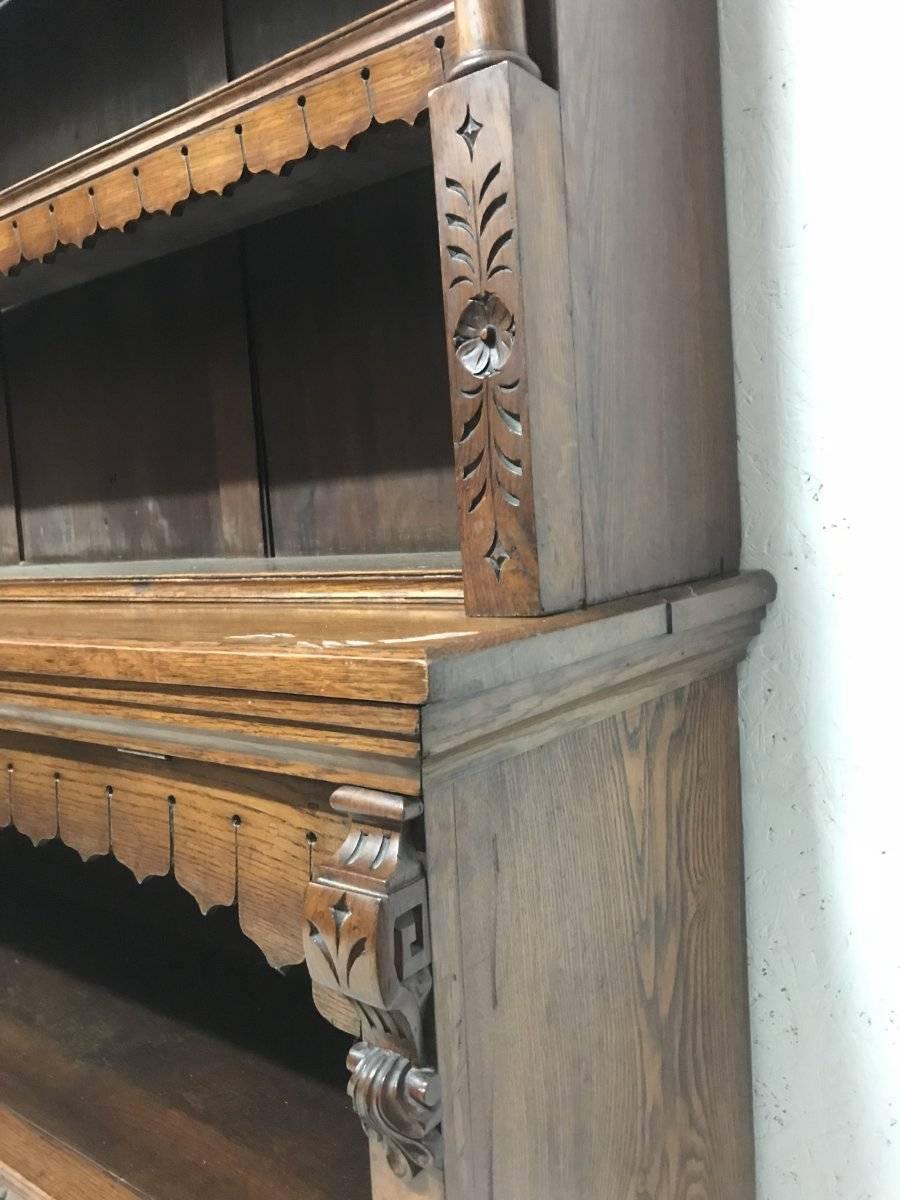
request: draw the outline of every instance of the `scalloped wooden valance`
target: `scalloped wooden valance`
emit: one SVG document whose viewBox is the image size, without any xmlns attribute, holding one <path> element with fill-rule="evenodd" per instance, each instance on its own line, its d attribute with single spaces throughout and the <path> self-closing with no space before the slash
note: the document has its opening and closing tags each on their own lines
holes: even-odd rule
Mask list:
<svg viewBox="0 0 900 1200">
<path fill-rule="evenodd" d="M 277 173 L 315 149 L 344 148 L 373 123 L 412 122 L 427 108 L 428 91 L 442 83 L 456 47 L 453 0 L 399 0 L 385 9 L 259 68 L 223 86 L 0 192 L 0 274 L 8 274 L 22 263 L 43 259 L 60 246 L 80 246 L 99 230 L 122 229 L 145 213 L 168 213 L 195 194 L 222 193 L 246 174 Z"/>
</svg>

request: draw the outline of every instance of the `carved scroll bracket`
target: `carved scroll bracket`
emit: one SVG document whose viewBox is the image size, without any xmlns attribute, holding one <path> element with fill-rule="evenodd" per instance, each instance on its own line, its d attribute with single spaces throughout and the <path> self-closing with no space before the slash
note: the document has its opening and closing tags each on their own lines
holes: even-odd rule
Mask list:
<svg viewBox="0 0 900 1200">
<path fill-rule="evenodd" d="M 351 787 L 339 788 L 331 798 L 332 809 L 353 819 L 349 834 L 333 860 L 321 866 L 308 887 L 304 907 L 306 960 L 315 985 L 347 997 L 358 1013 L 365 1042 L 393 1051 L 419 1064 L 424 1054 L 423 1011 L 432 987 L 431 955 L 425 875 L 409 833 L 409 823 L 422 814 L 422 801 Z"/>
<path fill-rule="evenodd" d="M 384 1148 L 388 1164 L 395 1175 L 401 1178 L 413 1178 L 422 1170 L 442 1166 L 443 1148 L 441 1132 L 442 1106 L 440 1082 L 435 1070 L 413 1066 L 408 1060 L 394 1052 L 359 1042 L 350 1051 L 347 1066 L 352 1071 L 348 1091 L 367 1136 Z"/>
</svg>

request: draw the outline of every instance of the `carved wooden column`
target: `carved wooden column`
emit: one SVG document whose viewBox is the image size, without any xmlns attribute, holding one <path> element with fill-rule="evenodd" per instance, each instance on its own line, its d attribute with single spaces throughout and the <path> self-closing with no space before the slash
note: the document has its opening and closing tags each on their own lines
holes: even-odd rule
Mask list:
<svg viewBox="0 0 900 1200">
<path fill-rule="evenodd" d="M 412 1181 L 423 1170 L 442 1165 L 441 1094 L 437 1073 L 425 1063 L 429 1049 L 422 1017 L 432 989 L 430 936 L 425 874 L 409 835 L 409 823 L 422 814 L 422 801 L 345 786 L 332 794 L 331 807 L 354 820 L 348 836 L 333 860 L 321 867 L 307 888 L 304 910 L 306 962 L 318 991 L 337 992 L 350 1001 L 358 1016 L 363 1039 L 350 1052 L 348 1063 L 351 1075 L 348 1091 L 368 1138 L 383 1151 L 394 1176 Z M 320 1005 L 330 1017 L 329 1005 Z"/>
<path fill-rule="evenodd" d="M 513 62 L 535 75 L 541 74 L 528 54 L 525 18 L 523 0 L 456 0 L 456 19 L 458 35 L 458 59 L 451 72 L 451 78 L 456 78 L 487 66 L 506 61 Z"/>
<path fill-rule="evenodd" d="M 509 60 L 450 82 L 430 93 L 430 106 L 449 358 L 458 507 L 467 611 L 476 615 L 533 615 L 578 607 L 585 597 L 570 278 L 559 102 L 557 93 Z M 496 13 L 521 11 L 519 4 L 495 7 Z M 471 3 L 460 5 L 459 14 L 483 11 Z"/>
</svg>

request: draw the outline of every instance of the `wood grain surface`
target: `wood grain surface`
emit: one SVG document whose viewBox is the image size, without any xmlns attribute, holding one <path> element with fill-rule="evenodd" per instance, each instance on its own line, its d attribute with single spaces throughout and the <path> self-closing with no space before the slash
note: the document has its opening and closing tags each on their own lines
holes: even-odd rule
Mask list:
<svg viewBox="0 0 900 1200">
<path fill-rule="evenodd" d="M 62 681 L 74 679 L 251 692 L 418 705 L 430 700 L 459 699 L 626 645 L 666 634 L 668 607 L 667 593 L 652 593 L 580 611 L 531 620 L 468 618 L 460 606 L 451 604 L 357 607 L 241 605 L 237 604 L 9 603 L 2 606 L 0 656 L 6 676 L 39 675 Z M 751 572 L 675 593 L 685 603 L 678 620 L 687 621 L 692 606 L 707 606 L 712 595 L 733 614 L 756 611 L 774 597 L 774 582 L 766 572 Z"/>
<path fill-rule="evenodd" d="M 17 502 L 15 482 L 15 469 L 11 443 L 7 401 L 6 367 L 3 355 L 2 334 L 0 330 L 0 563 L 16 564 L 20 558 L 19 533 L 17 521 Z"/>
<path fill-rule="evenodd" d="M 261 554 L 262 537 L 248 359 L 236 241 L 232 239 L 162 260 L 5 314 L 3 324 L 25 557 L 31 562 Z"/>
<path fill-rule="evenodd" d="M 593 1200 L 597 1195 L 667 1200 L 752 1200 L 754 1189 L 736 702 L 734 672 L 729 670 L 473 775 L 425 789 L 435 951 L 437 1032 L 444 1094 L 447 1200 Z"/>
<path fill-rule="evenodd" d="M 253 229 L 247 233 L 251 315 L 267 451 L 274 545 L 277 555 L 405 553 L 451 550 L 457 546 L 447 375 L 441 314 L 441 289 L 431 172 L 415 173 Z M 303 271 L 285 268 L 291 263 L 303 263 Z"/>
<path fill-rule="evenodd" d="M 740 539 L 716 4 L 711 0 L 690 0 L 674 6 L 665 0 L 568 1 L 554 6 L 566 168 L 572 275 L 588 603 L 736 568 Z"/>
<path fill-rule="evenodd" d="M 0 1195 L 7 1200 L 137 1200 L 138 1194 L 102 1169 L 4 1107 L 0 1107 Z"/>
</svg>

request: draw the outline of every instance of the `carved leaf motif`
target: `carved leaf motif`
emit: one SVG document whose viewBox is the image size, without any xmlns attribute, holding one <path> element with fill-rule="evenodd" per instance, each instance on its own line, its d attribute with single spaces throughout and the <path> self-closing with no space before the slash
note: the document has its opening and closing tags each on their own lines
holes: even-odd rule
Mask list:
<svg viewBox="0 0 900 1200">
<path fill-rule="evenodd" d="M 504 542 L 502 510 L 521 508 L 521 483 L 525 474 L 524 451 L 517 448 L 524 440 L 523 418 L 514 401 L 522 376 L 511 375 L 517 351 L 515 314 L 490 286 L 497 277 L 515 273 L 515 230 L 511 217 L 510 190 L 502 158 L 487 157 L 489 138 L 479 139 L 486 127 L 468 105 L 456 131 L 465 144 L 472 167 L 470 179 L 458 178 L 456 173 L 444 175 L 447 203 L 445 218 L 448 228 L 460 234 L 456 240 L 445 239 L 445 249 L 451 265 L 447 286 L 451 294 L 461 287 L 471 287 L 472 295 L 463 303 L 452 338 L 453 350 L 463 377 L 476 382 L 475 387 L 459 382 L 455 391 L 457 460 L 466 516 L 487 524 L 483 555 L 498 580 L 516 550 Z M 481 168 L 480 159 L 487 158 L 487 170 Z"/>
<path fill-rule="evenodd" d="M 405 1058 L 393 1052 L 358 1042 L 351 1050 L 348 1060 L 351 1076 L 347 1090 L 365 1131 L 370 1138 L 384 1146 L 389 1166 L 398 1178 L 413 1179 L 421 1170 L 442 1164 L 443 1150 L 441 1133 L 442 1105 L 440 1082 L 435 1071 L 429 1068 L 415 1067 Z"/>
</svg>

